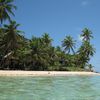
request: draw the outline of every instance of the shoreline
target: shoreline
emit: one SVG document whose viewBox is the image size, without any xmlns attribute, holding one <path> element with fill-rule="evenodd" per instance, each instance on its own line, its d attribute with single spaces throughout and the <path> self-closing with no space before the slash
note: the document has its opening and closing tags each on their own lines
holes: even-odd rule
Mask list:
<svg viewBox="0 0 100 100">
<path fill-rule="evenodd" d="M 69 72 L 65 71 L 21 71 L 17 70 L 19 71 L 13 70 L 0 70 L 0 76 L 69 76 L 73 75 L 74 77 L 74 75 L 85 76 L 98 75 L 99 77 L 100 73 L 92 72 L 82 72 L 76 71 L 78 72 L 74 71 L 76 72 L 72 71 L 67 71 Z"/>
</svg>

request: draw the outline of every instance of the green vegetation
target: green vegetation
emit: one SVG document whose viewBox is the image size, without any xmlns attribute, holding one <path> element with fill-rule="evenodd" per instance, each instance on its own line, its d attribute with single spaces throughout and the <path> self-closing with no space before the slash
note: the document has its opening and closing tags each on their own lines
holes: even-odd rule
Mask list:
<svg viewBox="0 0 100 100">
<path fill-rule="evenodd" d="M 95 51 L 95 50 L 91 44 L 91 39 L 93 38 L 92 33 L 88 28 L 83 29 L 81 36 L 82 38 L 82 42 L 81 46 L 77 49 L 75 50 L 76 45 L 76 41 L 70 36 L 66 36 L 64 40 L 62 42 L 62 46 L 60 47 L 61 46 L 54 47 L 52 44 L 53 39 L 51 39 L 48 33 L 44 33 L 41 37 L 36 37 L 34 36 L 30 39 L 28 39 L 24 36 L 22 31 L 18 30 L 18 28 L 20 24 L 17 24 L 16 21 L 12 21 L 11 17 L 10 16 L 11 14 L 14 15 L 13 11 L 11 11 L 17 7 L 12 4 L 13 0 L 0 0 L 0 19 L 1 23 L 0 30 L 0 69 L 5 70 L 47 70 L 74 71 L 92 71 L 92 67 L 93 67 L 90 63 L 89 65 L 90 58 L 94 55 Z M 9 24 L 5 25 L 4 23 L 7 19 L 9 22 Z"/>
</svg>

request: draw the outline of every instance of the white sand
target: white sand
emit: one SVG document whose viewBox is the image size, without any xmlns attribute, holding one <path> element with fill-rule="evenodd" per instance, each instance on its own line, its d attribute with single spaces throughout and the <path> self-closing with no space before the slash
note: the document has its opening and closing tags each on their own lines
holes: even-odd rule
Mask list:
<svg viewBox="0 0 100 100">
<path fill-rule="evenodd" d="M 75 75 L 100 75 L 100 73 L 88 72 L 74 72 L 60 71 L 15 71 L 9 70 L 11 71 L 7 70 L 0 70 L 0 76 L 62 76 Z"/>
</svg>

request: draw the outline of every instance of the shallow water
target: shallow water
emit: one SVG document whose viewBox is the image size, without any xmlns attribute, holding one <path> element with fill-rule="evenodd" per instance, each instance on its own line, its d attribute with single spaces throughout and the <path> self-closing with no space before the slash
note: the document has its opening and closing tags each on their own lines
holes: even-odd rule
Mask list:
<svg viewBox="0 0 100 100">
<path fill-rule="evenodd" d="M 0 100 L 100 100 L 100 76 L 64 76 L 62 77 L 0 77 Z"/>
</svg>

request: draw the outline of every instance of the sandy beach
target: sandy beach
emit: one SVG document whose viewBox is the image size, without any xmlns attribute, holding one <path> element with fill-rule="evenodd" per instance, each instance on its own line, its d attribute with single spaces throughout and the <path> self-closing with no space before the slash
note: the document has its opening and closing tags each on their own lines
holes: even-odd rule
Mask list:
<svg viewBox="0 0 100 100">
<path fill-rule="evenodd" d="M 62 76 L 75 75 L 100 75 L 100 73 L 90 72 L 73 72 L 59 71 L 15 71 L 9 70 L 11 71 L 5 70 L 0 70 L 0 76 Z"/>
</svg>

